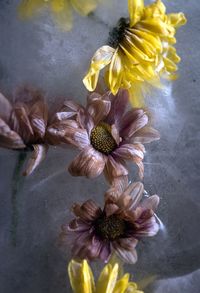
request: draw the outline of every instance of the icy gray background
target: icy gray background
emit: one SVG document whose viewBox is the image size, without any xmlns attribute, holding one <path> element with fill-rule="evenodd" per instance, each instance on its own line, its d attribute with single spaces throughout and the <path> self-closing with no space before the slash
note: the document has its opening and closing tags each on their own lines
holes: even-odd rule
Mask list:
<svg viewBox="0 0 200 293">
<path fill-rule="evenodd" d="M 139 261 L 135 266 L 126 267 L 142 285 L 146 286 L 145 293 L 180 293 L 184 292 L 200 293 L 200 235 L 199 230 L 200 216 L 199 209 L 200 201 L 199 197 L 200 183 L 199 171 L 200 167 L 199 145 L 200 141 L 200 118 L 199 91 L 200 57 L 199 51 L 200 37 L 200 5 L 198 0 L 184 0 L 174 1 L 164 0 L 169 12 L 184 11 L 188 19 L 188 24 L 179 30 L 177 47 L 182 59 L 180 66 L 180 78 L 162 92 L 155 92 L 149 103 L 154 114 L 154 122 L 162 135 L 161 140 L 147 147 L 145 162 L 145 188 L 151 194 L 156 193 L 160 195 L 161 201 L 158 213 L 165 227 L 155 238 L 143 241 L 138 245 Z M 26 179 L 17 197 L 18 221 L 15 247 L 12 242 L 13 200 L 11 194 L 11 182 L 17 158 L 17 152 L 0 149 L 0 196 L 1 200 L 0 211 L 0 293 L 7 293 L 60 293 L 69 292 L 69 282 L 66 276 L 66 264 L 70 257 L 70 251 L 61 251 L 56 242 L 61 224 L 70 219 L 70 207 L 74 201 L 83 201 L 91 197 L 102 203 L 103 194 L 107 187 L 102 177 L 92 181 L 81 178 L 71 178 L 65 169 L 75 154 L 68 150 L 53 149 L 49 152 L 46 160 L 34 174 Z M 84 19 L 75 14 L 73 31 L 64 34 L 56 27 L 48 15 L 25 23 L 16 18 L 16 7 L 19 1 L 0 0 L 0 88 L 3 93 L 10 95 L 16 86 L 27 83 L 40 87 L 46 91 L 49 101 L 59 101 L 63 97 L 71 97 L 84 103 L 86 93 L 81 80 L 88 66 L 90 58 L 98 47 L 106 42 L 110 26 L 114 26 L 119 18 L 127 15 L 127 0 L 114 0 L 104 1 L 98 8 L 93 16 Z M 98 263 L 93 266 L 98 270 Z"/>
</svg>

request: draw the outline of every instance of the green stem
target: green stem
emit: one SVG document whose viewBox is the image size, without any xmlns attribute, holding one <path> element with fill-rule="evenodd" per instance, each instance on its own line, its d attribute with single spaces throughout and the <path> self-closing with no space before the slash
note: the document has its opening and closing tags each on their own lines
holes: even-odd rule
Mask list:
<svg viewBox="0 0 200 293">
<path fill-rule="evenodd" d="M 23 185 L 22 167 L 27 155 L 27 152 L 23 150 L 24 151 L 19 151 L 17 160 L 13 174 L 12 181 L 12 192 L 11 203 L 12 207 L 11 224 L 11 241 L 12 245 L 16 247 L 17 245 L 17 229 L 19 218 L 18 201 L 18 197 L 20 190 Z"/>
</svg>

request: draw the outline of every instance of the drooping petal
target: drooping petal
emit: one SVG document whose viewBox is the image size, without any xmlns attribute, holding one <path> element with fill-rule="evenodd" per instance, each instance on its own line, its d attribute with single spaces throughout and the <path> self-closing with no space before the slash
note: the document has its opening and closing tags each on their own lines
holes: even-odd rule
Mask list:
<svg viewBox="0 0 200 293">
<path fill-rule="evenodd" d="M 97 1 L 95 0 L 86 0 L 88 1 L 82 0 L 71 0 L 71 3 L 75 10 L 80 14 L 84 16 L 86 16 L 90 13 L 95 10 L 97 5 Z"/>
<path fill-rule="evenodd" d="M 72 26 L 73 17 L 72 12 L 69 1 L 61 0 L 51 0 L 51 4 L 50 2 L 53 17 L 55 21 L 60 28 L 65 31 L 67 31 L 71 30 Z"/>
<path fill-rule="evenodd" d="M 83 81 L 84 84 L 89 91 L 94 91 L 97 85 L 97 83 L 99 75 L 100 70 L 101 70 L 107 65 L 111 62 L 113 55 L 115 51 L 116 50 L 109 46 L 103 46 L 97 50 L 93 57 L 91 61 L 90 68 L 88 72 L 84 78 Z"/>
<path fill-rule="evenodd" d="M 144 157 L 144 153 L 140 150 L 134 147 L 134 144 L 123 144 L 112 153 L 116 155 L 116 156 L 121 158 L 125 160 L 135 160 L 133 159 L 138 158 L 142 160 Z"/>
<path fill-rule="evenodd" d="M 74 260 L 71 260 L 68 266 L 68 271 L 70 282 L 72 288 L 74 293 L 93 293 L 95 288 L 94 279 L 91 269 L 86 260 L 81 261 L 83 262 L 78 262 Z"/>
<path fill-rule="evenodd" d="M 105 157 L 99 152 L 90 146 L 86 148 L 73 160 L 68 169 L 71 175 L 74 176 L 85 176 L 89 178 L 93 178 L 96 177 L 101 174 L 105 166 Z"/>
<path fill-rule="evenodd" d="M 115 264 L 113 267 L 109 264 L 105 266 L 100 275 L 96 286 L 96 293 L 100 293 L 104 292 L 105 293 L 109 293 L 113 292 L 114 287 L 115 287 L 118 275 L 118 272 L 119 268 L 118 264 Z"/>
<path fill-rule="evenodd" d="M 8 102 L 8 98 L 7 100 L 4 95 L 0 93 L 0 118 L 6 122 L 7 124 L 8 122 L 11 114 L 12 108 L 12 107 L 9 101 Z"/>
<path fill-rule="evenodd" d="M 113 180 L 113 179 L 117 177 L 124 176 L 128 175 L 128 171 L 125 166 L 125 163 L 121 162 L 119 159 L 115 159 L 110 155 L 109 154 L 105 167 L 104 173 L 107 179 L 111 184 Z"/>
<path fill-rule="evenodd" d="M 100 206 L 99 208 L 93 200 L 87 200 L 87 201 L 82 204 L 83 205 L 75 204 L 73 205 L 72 209 L 75 215 L 86 221 L 90 221 L 94 220 L 99 216 L 100 216 L 102 212 Z"/>
<path fill-rule="evenodd" d="M 25 176 L 27 176 L 31 174 L 45 158 L 48 150 L 48 146 L 46 145 L 39 144 L 35 145 L 32 145 L 32 146 L 34 149 L 32 153 L 31 158 L 28 160 L 26 168 L 23 174 Z"/>
<path fill-rule="evenodd" d="M 121 247 L 120 245 L 114 244 L 114 247 L 113 248 L 116 254 L 126 263 L 135 264 L 137 261 L 137 253 L 135 249 L 134 249 L 130 251 Z"/>
<path fill-rule="evenodd" d="M 144 127 L 136 132 L 133 137 L 132 136 L 131 142 L 136 143 L 140 143 L 144 144 L 145 143 L 149 143 L 153 141 L 158 140 L 160 139 L 160 135 L 158 131 L 155 129 L 151 127 Z"/>
<path fill-rule="evenodd" d="M 143 13 L 144 7 L 144 1 L 142 0 L 128 0 L 128 7 L 130 19 L 130 27 L 134 26 L 141 18 Z"/>
<path fill-rule="evenodd" d="M 116 95 L 118 91 L 121 86 L 121 84 L 123 73 L 123 69 L 122 58 L 119 49 L 116 49 L 114 53 L 109 67 L 108 78 L 106 78 L 106 80 L 108 84 L 108 86 L 113 94 Z"/>
<path fill-rule="evenodd" d="M 11 130 L 9 126 L 0 118 L 0 146 L 6 148 L 17 149 L 21 149 L 26 147 L 21 137 L 15 131 Z"/>
</svg>

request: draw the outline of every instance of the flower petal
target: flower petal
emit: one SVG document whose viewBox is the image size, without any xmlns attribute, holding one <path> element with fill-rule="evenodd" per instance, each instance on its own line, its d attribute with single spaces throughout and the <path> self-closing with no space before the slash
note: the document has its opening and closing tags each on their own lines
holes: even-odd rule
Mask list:
<svg viewBox="0 0 200 293">
<path fill-rule="evenodd" d="M 140 182 L 135 182 L 131 184 L 130 184 L 124 192 L 123 194 L 125 195 L 129 195 L 133 198 L 131 198 L 131 203 L 129 207 L 129 209 L 135 209 L 139 203 L 142 198 L 144 190 L 144 187 L 142 183 Z"/>
<path fill-rule="evenodd" d="M 71 175 L 74 176 L 85 176 L 89 178 L 93 178 L 99 176 L 102 172 L 105 166 L 105 157 L 100 153 L 90 146 L 86 148 L 73 160 L 68 169 Z"/>
<path fill-rule="evenodd" d="M 158 233 L 159 229 L 159 226 L 154 216 L 151 216 L 151 217 L 145 220 L 146 219 L 141 220 L 139 219 L 141 222 L 135 231 L 134 234 L 135 237 L 150 237 L 154 236 Z"/>
<path fill-rule="evenodd" d="M 106 77 L 106 81 L 108 85 L 108 86 L 113 94 L 116 95 L 118 91 L 121 86 L 122 79 L 123 73 L 123 67 L 121 55 L 119 49 L 116 49 L 113 55 L 109 68 L 108 76 Z"/>
<path fill-rule="evenodd" d="M 156 210 L 158 205 L 159 205 L 160 198 L 156 195 L 153 195 L 149 197 L 144 200 L 140 205 L 142 208 L 147 209 L 152 209 L 154 211 Z"/>
<path fill-rule="evenodd" d="M 113 292 L 113 290 L 115 286 L 117 280 L 119 268 L 119 265 L 116 263 L 113 267 L 109 264 L 106 266 L 104 268 L 101 272 L 101 273 L 97 282 L 96 291 L 96 293 L 100 293 L 104 292 L 105 293 L 109 293 Z"/>
<path fill-rule="evenodd" d="M 134 26 L 138 21 L 140 21 L 141 18 L 143 13 L 144 7 L 144 1 L 142 0 L 128 0 L 128 7 L 130 18 L 130 27 Z"/>
<path fill-rule="evenodd" d="M 160 135 L 158 131 L 155 129 L 151 127 L 145 127 L 137 131 L 134 135 L 134 137 L 132 137 L 131 142 L 136 143 L 140 143 L 144 144 L 145 143 L 149 143 L 153 141 L 158 140 L 160 139 Z"/>
<path fill-rule="evenodd" d="M 112 184 L 108 191 L 106 192 L 105 197 L 105 201 L 108 202 L 115 202 L 123 192 L 126 188 L 128 185 L 128 176 L 121 176 L 113 179 Z"/>
<path fill-rule="evenodd" d="M 31 125 L 35 133 L 39 138 L 43 138 L 45 134 L 46 130 L 47 123 L 48 117 L 48 109 L 46 104 L 41 100 L 39 100 L 34 103 L 31 108 L 30 111 L 29 117 Z"/>
<path fill-rule="evenodd" d="M 84 77 L 83 82 L 86 88 L 90 91 L 94 91 L 97 85 L 97 83 L 99 75 L 100 70 L 102 69 L 111 62 L 113 55 L 115 51 L 116 50 L 111 47 L 106 45 L 107 46 L 103 46 L 97 50 L 93 57 L 91 61 L 90 68 L 86 76 Z"/>
<path fill-rule="evenodd" d="M 113 247 L 116 254 L 126 263 L 135 264 L 137 261 L 137 253 L 135 249 L 134 249 L 130 251 L 122 247 L 121 246 L 121 245 L 114 243 L 114 246 Z"/>
<path fill-rule="evenodd" d="M 114 159 L 111 155 L 109 155 L 105 167 L 104 173 L 106 178 L 107 178 L 108 182 L 112 183 L 113 179 L 117 177 L 124 176 L 128 175 L 128 171 L 125 166 L 125 163 L 124 163 L 118 159 Z"/>
<path fill-rule="evenodd" d="M 11 130 L 9 126 L 0 118 L 0 146 L 6 148 L 17 149 L 21 149 L 26 147 L 22 139 L 15 131 Z"/>
<path fill-rule="evenodd" d="M 116 156 L 121 158 L 125 160 L 135 160 L 133 159 L 138 158 L 142 160 L 144 157 L 144 153 L 140 150 L 134 147 L 134 144 L 123 144 L 112 153 L 116 155 Z"/>
<path fill-rule="evenodd" d="M 11 114 L 12 108 L 12 107 L 10 103 L 5 97 L 4 95 L 0 93 L 0 118 L 6 122 L 7 124 L 8 122 Z"/>
<path fill-rule="evenodd" d="M 143 109 L 134 109 L 127 112 L 127 113 L 124 117 L 122 123 L 120 134 L 123 137 L 127 137 L 131 138 L 134 134 L 137 131 L 145 126 L 148 122 L 148 117 L 144 111 Z"/>
<path fill-rule="evenodd" d="M 69 1 L 57 0 L 51 0 L 51 2 L 50 3 L 53 16 L 54 19 L 57 24 L 62 30 L 67 31 L 71 30 L 73 18 L 72 11 Z"/>
<path fill-rule="evenodd" d="M 93 200 L 87 200 L 87 201 L 82 204 L 83 205 L 75 204 L 74 204 L 72 208 L 73 212 L 76 216 L 81 218 L 82 219 L 86 221 L 90 221 L 94 220 L 99 216 L 100 216 L 102 212 L 100 206 L 99 208 Z"/>
<path fill-rule="evenodd" d="M 84 16 L 86 16 L 90 13 L 96 9 L 97 5 L 97 1 L 95 0 L 86 0 L 88 1 L 82 0 L 72 0 L 71 3 L 74 9 L 80 14 Z"/>
<path fill-rule="evenodd" d="M 31 174 L 41 162 L 45 159 L 47 151 L 48 151 L 48 147 L 47 145 L 37 144 L 36 145 L 32 145 L 32 146 L 34 149 L 30 159 L 28 160 L 26 168 L 23 174 L 25 176 L 27 176 Z"/>
<path fill-rule="evenodd" d="M 39 10 L 45 6 L 45 4 L 44 0 L 37 0 L 31 1 L 33 0 L 22 0 L 18 8 L 18 12 L 20 17 L 23 19 L 30 18 L 34 16 Z"/>
</svg>

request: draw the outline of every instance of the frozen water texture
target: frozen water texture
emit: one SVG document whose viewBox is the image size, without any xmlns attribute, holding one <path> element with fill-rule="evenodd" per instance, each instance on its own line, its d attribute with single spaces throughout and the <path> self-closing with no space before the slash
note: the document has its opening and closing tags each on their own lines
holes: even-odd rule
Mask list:
<svg viewBox="0 0 200 293">
<path fill-rule="evenodd" d="M 184 11 L 189 19 L 188 24 L 178 32 L 178 50 L 183 59 L 180 68 L 180 78 L 172 84 L 168 84 L 162 92 L 154 90 L 154 97 L 148 99 L 155 126 L 161 131 L 161 140 L 148 146 L 145 161 L 145 188 L 149 194 L 160 194 L 161 201 L 157 216 L 161 219 L 164 227 L 156 237 L 143 241 L 138 245 L 139 261 L 135 266 L 126 267 L 142 285 L 147 287 L 145 293 L 176 292 L 199 292 L 200 242 L 199 226 L 200 218 L 200 202 L 199 198 L 200 182 L 199 172 L 200 166 L 199 144 L 200 140 L 199 120 L 200 114 L 199 95 L 200 58 L 198 47 L 200 41 L 199 28 L 199 20 L 200 10 L 199 1 L 193 0 L 189 2 L 185 0 L 173 1 L 165 1 L 169 11 Z M 13 293 L 69 292 L 69 283 L 66 276 L 66 264 L 70 257 L 70 252 L 59 250 L 56 241 L 61 224 L 71 218 L 70 208 L 73 202 L 92 198 L 101 204 L 107 187 L 103 177 L 90 181 L 83 178 L 72 178 L 66 171 L 66 167 L 75 153 L 64 149 L 52 148 L 46 160 L 34 174 L 26 179 L 17 197 L 18 217 L 16 240 L 16 247 L 11 244 L 11 223 L 13 215 L 13 205 L 11 195 L 11 180 L 17 157 L 17 152 L 0 149 L 0 194 L 1 198 L 0 223 L 0 292 Z M 27 23 L 19 21 L 16 16 L 16 7 L 19 1 L 0 1 L 0 85 L 3 92 L 9 96 L 16 86 L 27 83 L 43 88 L 46 92 L 49 102 L 59 102 L 62 97 L 69 97 L 84 103 L 86 92 L 82 83 L 82 78 L 88 67 L 90 58 L 98 47 L 105 44 L 110 27 L 115 25 L 119 17 L 127 16 L 127 0 L 117 0 L 103 1 L 94 14 L 86 19 L 75 14 L 73 31 L 67 33 L 61 32 L 54 24 L 48 14 Z M 96 262 L 93 266 L 97 272 L 100 266 Z M 139 180 L 133 174 L 132 179 Z"/>
</svg>

